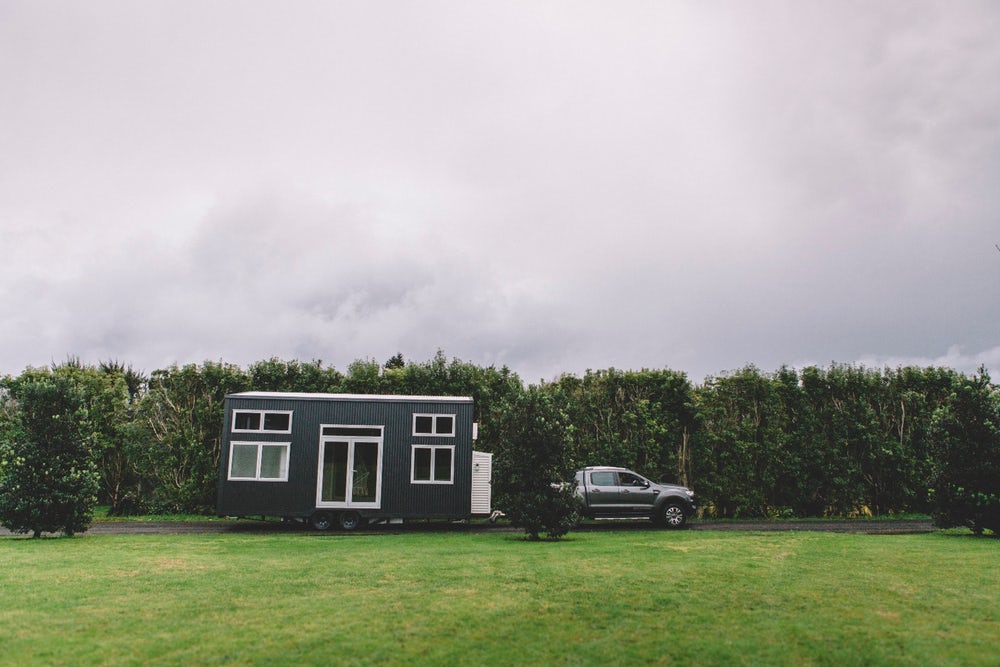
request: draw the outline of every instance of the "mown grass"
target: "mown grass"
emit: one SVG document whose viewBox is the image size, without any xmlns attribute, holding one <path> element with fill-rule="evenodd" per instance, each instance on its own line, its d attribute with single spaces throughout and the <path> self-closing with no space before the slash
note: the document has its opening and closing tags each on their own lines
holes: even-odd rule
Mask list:
<svg viewBox="0 0 1000 667">
<path fill-rule="evenodd" d="M 529 543 L 512 534 L 424 533 L 361 535 L 297 533 L 274 535 L 84 535 L 71 539 L 0 538 L 0 664 L 350 664 L 587 665 L 594 664 L 795 665 L 996 665 L 1000 660 L 1000 541 L 946 533 L 884 536 L 796 532 L 774 533 L 628 531 L 572 534 L 562 542 Z"/>
</svg>

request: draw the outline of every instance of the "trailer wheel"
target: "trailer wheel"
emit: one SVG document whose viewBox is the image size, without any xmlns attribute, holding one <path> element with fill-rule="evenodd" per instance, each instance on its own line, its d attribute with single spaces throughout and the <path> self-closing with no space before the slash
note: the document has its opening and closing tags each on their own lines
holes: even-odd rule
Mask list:
<svg viewBox="0 0 1000 667">
<path fill-rule="evenodd" d="M 310 517 L 309 522 L 314 529 L 320 531 L 327 531 L 333 526 L 333 522 L 332 518 L 328 512 L 316 512 Z"/>
<path fill-rule="evenodd" d="M 338 523 L 340 528 L 345 531 L 352 531 L 363 525 L 363 521 L 360 515 L 354 511 L 347 511 L 339 513 L 338 517 Z"/>
</svg>

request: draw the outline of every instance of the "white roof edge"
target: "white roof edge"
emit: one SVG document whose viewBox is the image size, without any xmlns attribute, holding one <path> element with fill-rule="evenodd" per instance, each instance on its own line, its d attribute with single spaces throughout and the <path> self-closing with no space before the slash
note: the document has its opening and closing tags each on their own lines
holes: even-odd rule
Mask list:
<svg viewBox="0 0 1000 667">
<path fill-rule="evenodd" d="M 255 398 L 307 400 L 379 401 L 418 402 L 472 402 L 473 398 L 465 396 L 434 396 L 410 395 L 359 394 L 315 393 L 303 392 L 248 391 L 229 394 L 225 398 Z"/>
</svg>

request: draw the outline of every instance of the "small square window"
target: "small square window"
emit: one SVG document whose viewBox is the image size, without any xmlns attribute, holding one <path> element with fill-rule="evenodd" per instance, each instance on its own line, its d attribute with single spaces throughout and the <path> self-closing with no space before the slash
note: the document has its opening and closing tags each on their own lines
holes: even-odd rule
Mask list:
<svg viewBox="0 0 1000 667">
<path fill-rule="evenodd" d="M 432 416 L 416 415 L 414 423 L 414 432 L 417 434 L 434 434 L 434 420 Z"/>
<path fill-rule="evenodd" d="M 255 431 L 260 430 L 261 422 L 261 413 L 257 412 L 236 412 L 234 416 L 234 430 L 244 430 Z"/>
<path fill-rule="evenodd" d="M 230 452 L 229 479 L 245 481 L 288 481 L 288 464 L 290 443 L 242 443 L 232 442 Z"/>
<path fill-rule="evenodd" d="M 257 445 L 233 444 L 230 466 L 230 478 L 244 478 L 249 479 L 256 478 L 257 474 L 257 461 L 258 449 Z"/>
<path fill-rule="evenodd" d="M 263 431 L 272 431 L 285 432 L 290 429 L 290 413 L 264 412 Z"/>
<path fill-rule="evenodd" d="M 262 479 L 280 479 L 287 478 L 287 457 L 288 449 L 286 445 L 261 445 L 261 460 L 259 477 Z"/>
<path fill-rule="evenodd" d="M 450 435 L 454 433 L 454 418 L 449 415 L 443 415 L 436 418 L 435 431 L 437 434 Z"/>
</svg>

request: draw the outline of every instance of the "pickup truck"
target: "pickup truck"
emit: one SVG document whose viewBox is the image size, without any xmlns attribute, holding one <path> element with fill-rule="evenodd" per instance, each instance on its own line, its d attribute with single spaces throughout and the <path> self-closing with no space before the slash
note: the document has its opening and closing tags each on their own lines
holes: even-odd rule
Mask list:
<svg viewBox="0 0 1000 667">
<path fill-rule="evenodd" d="M 656 483 L 628 469 L 616 467 L 595 466 L 576 471 L 577 493 L 581 516 L 589 518 L 626 518 L 645 517 L 662 526 L 675 529 L 683 527 L 696 508 L 693 491 L 681 486 Z"/>
</svg>

